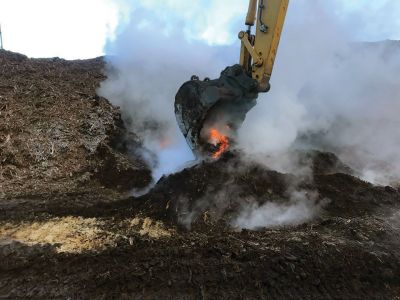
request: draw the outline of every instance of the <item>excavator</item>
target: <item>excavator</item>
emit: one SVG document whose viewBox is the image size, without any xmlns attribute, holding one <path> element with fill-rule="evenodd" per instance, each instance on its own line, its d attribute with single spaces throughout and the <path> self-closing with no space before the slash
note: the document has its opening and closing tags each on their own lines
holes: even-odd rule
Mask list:
<svg viewBox="0 0 400 300">
<path fill-rule="evenodd" d="M 233 145 L 237 137 L 237 131 L 243 123 L 248 112 L 256 105 L 258 94 L 268 92 L 270 88 L 270 80 L 289 3 L 289 0 L 249 0 L 249 5 L 245 23 L 247 27 L 245 31 L 241 31 L 238 36 L 241 42 L 240 60 L 238 64 L 228 67 L 222 71 L 220 78 L 213 80 L 207 78 L 200 80 L 198 76 L 192 76 L 190 81 L 183 84 L 177 92 L 174 105 L 177 122 L 189 146 L 197 157 L 210 157 L 217 159 Z"/>
</svg>

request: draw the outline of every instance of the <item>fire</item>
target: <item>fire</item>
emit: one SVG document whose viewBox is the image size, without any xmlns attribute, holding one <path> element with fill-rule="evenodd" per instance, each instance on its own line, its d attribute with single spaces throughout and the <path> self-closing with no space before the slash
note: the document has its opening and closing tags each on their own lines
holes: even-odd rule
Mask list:
<svg viewBox="0 0 400 300">
<path fill-rule="evenodd" d="M 161 149 L 165 149 L 171 146 L 172 142 L 169 138 L 165 137 L 163 137 L 159 139 L 158 144 Z"/>
<path fill-rule="evenodd" d="M 210 132 L 210 141 L 213 145 L 218 146 L 218 150 L 217 151 L 213 153 L 212 157 L 215 158 L 219 158 L 229 147 L 229 141 L 228 137 L 220 133 L 217 129 L 213 128 L 212 128 Z"/>
</svg>

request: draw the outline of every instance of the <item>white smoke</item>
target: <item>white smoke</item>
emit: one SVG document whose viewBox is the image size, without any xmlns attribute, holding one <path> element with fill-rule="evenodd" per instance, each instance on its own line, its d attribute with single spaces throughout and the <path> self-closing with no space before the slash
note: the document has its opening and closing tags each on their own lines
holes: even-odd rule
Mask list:
<svg viewBox="0 0 400 300">
<path fill-rule="evenodd" d="M 376 183 L 386 184 L 400 180 L 400 117 L 398 113 L 400 108 L 398 78 L 400 74 L 400 45 L 393 43 L 367 44 L 353 42 L 354 35 L 347 22 L 335 14 L 335 6 L 312 0 L 312 5 L 307 5 L 302 1 L 292 1 L 272 81 L 272 89 L 270 93 L 260 96 L 257 107 L 248 114 L 247 120 L 240 131 L 240 146 L 253 155 L 260 153 L 284 153 L 292 147 L 318 148 L 334 152 L 344 161 L 362 173 L 364 178 Z M 360 27 L 354 31 L 359 35 Z"/>
<path fill-rule="evenodd" d="M 155 5 L 155 1 L 138 1 L 133 7 L 128 23 L 121 27 L 116 39 L 110 43 L 107 50 L 109 54 L 107 72 L 108 79 L 104 82 L 99 90 L 99 94 L 109 99 L 116 105 L 120 106 L 129 127 L 143 139 L 145 146 L 156 155 L 154 174 L 155 180 L 161 176 L 175 171 L 187 161 L 194 159 L 193 155 L 177 126 L 174 113 L 174 99 L 178 88 L 194 74 L 204 77 L 209 76 L 217 76 L 227 63 L 234 64 L 237 57 L 230 59 L 225 55 L 232 50 L 219 46 L 213 47 L 200 40 L 201 36 L 211 34 L 212 27 L 204 26 L 211 23 L 200 15 L 195 18 L 195 12 L 203 10 L 198 6 L 189 6 L 187 2 L 168 1 Z M 221 37 L 216 36 L 215 43 L 221 42 Z M 198 27 L 203 29 L 198 32 L 194 29 Z M 182 12 L 182 7 L 187 9 Z"/>
<path fill-rule="evenodd" d="M 239 216 L 233 221 L 232 225 L 237 228 L 256 229 L 267 227 L 273 227 L 289 225 L 298 225 L 307 222 L 316 216 L 320 211 L 325 202 L 323 201 L 317 204 L 317 194 L 313 194 L 305 191 L 296 191 L 291 194 L 290 203 L 281 204 L 274 202 L 268 202 L 260 206 L 254 202 L 249 206 L 244 207 Z"/>
<path fill-rule="evenodd" d="M 239 134 L 239 146 L 252 155 L 259 153 L 283 153 L 299 143 L 299 136 L 310 133 L 324 135 L 320 141 L 302 142 L 302 147 L 316 147 L 333 151 L 348 163 L 362 172 L 365 178 L 378 183 L 387 183 L 391 180 L 398 180 L 400 172 L 399 132 L 399 108 L 397 79 L 400 63 L 399 52 L 384 56 L 387 47 L 382 45 L 367 50 L 368 46 L 350 44 L 357 39 L 396 37 L 395 27 L 399 23 L 394 14 L 400 7 L 397 1 L 382 1 L 366 4 L 350 4 L 346 1 L 331 2 L 298 0 L 291 2 L 272 81 L 272 89 L 270 93 L 260 96 L 259 103 L 250 113 Z M 133 130 L 139 128 L 147 146 L 159 155 L 158 174 L 173 172 L 180 163 L 193 158 L 177 128 L 173 111 L 173 100 L 178 87 L 194 73 L 203 77 L 218 77 L 219 72 L 226 66 L 237 62 L 239 45 L 235 36 L 241 28 L 247 1 L 199 1 L 192 3 L 181 0 L 159 1 L 158 0 L 125 2 L 131 13 L 125 15 L 115 40 L 108 45 L 109 63 L 108 79 L 102 86 L 100 93 L 122 108 L 126 116 L 130 116 Z"/>
<path fill-rule="evenodd" d="M 288 153 L 293 147 L 318 148 L 335 152 L 343 160 L 363 173 L 365 178 L 374 182 L 386 184 L 390 181 L 398 181 L 400 176 L 400 109 L 398 77 L 400 70 L 400 52 L 398 48 L 390 52 L 384 44 L 373 46 L 354 42 L 369 39 L 395 38 L 397 33 L 393 29 L 398 22 L 395 12 L 399 9 L 398 1 L 379 1 L 380 4 L 358 4 L 350 5 L 348 1 L 297 0 L 291 2 L 273 75 L 271 92 L 260 96 L 258 104 L 249 114 L 239 133 L 239 147 L 253 157 L 260 154 L 276 158 L 275 166 L 288 166 Z M 106 48 L 108 55 L 107 80 L 101 85 L 100 94 L 121 107 L 130 129 L 141 136 L 147 148 L 156 154 L 158 163 L 155 169 L 155 178 L 175 171 L 193 157 L 176 124 L 173 108 L 174 97 L 179 87 L 194 74 L 204 77 L 216 78 L 224 67 L 238 63 L 239 47 L 237 32 L 242 29 L 247 1 L 200 1 L 190 2 L 182 0 L 139 0 L 125 3 L 130 13 L 124 17 L 115 38 Z M 266 225 L 296 223 L 313 216 L 318 206 L 307 205 L 314 202 L 295 201 L 286 207 L 267 204 L 261 207 L 246 208 L 237 225 L 252 228 Z"/>
</svg>

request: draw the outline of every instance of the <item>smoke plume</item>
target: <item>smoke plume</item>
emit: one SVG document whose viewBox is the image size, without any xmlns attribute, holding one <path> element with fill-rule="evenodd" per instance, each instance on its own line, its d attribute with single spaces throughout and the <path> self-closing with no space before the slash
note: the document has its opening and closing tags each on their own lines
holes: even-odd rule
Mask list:
<svg viewBox="0 0 400 300">
<path fill-rule="evenodd" d="M 309 6 L 300 1 L 291 5 L 279 52 L 278 59 L 273 76 L 271 93 L 260 95 L 258 106 L 248 114 L 247 120 L 240 131 L 240 146 L 253 155 L 261 153 L 283 153 L 292 148 L 315 148 L 334 152 L 344 161 L 362 174 L 363 178 L 375 183 L 386 184 L 400 180 L 400 130 L 400 117 L 398 113 L 400 108 L 398 78 L 400 70 L 400 43 L 388 41 L 376 43 L 355 42 L 355 33 L 350 30 L 352 23 L 344 21 L 334 13 L 336 7 L 314 0 Z"/>
<path fill-rule="evenodd" d="M 274 166 L 280 171 L 293 171 L 296 167 L 288 157 L 293 149 L 319 149 L 336 153 L 343 161 L 359 172 L 363 178 L 379 184 L 386 184 L 400 181 L 400 109 L 398 76 L 400 71 L 400 44 L 396 42 L 364 43 L 364 40 L 395 38 L 393 29 L 398 21 L 391 12 L 400 7 L 393 1 L 381 1 L 377 4 L 350 5 L 348 1 L 329 2 L 320 0 L 297 0 L 291 2 L 272 79 L 272 90 L 267 94 L 260 95 L 257 106 L 249 113 L 243 126 L 239 131 L 238 146 L 253 159 L 257 159 L 264 164 L 271 163 L 265 157 L 273 157 Z M 243 20 L 247 5 L 246 1 L 197 1 L 193 3 L 181 0 L 159 1 L 155 0 L 139 1 L 125 3 L 129 9 L 122 19 L 115 39 L 109 42 L 106 50 L 108 54 L 107 79 L 100 88 L 99 93 L 121 107 L 128 127 L 142 138 L 145 145 L 156 156 L 148 156 L 154 164 L 155 178 L 175 171 L 194 158 L 176 124 L 173 108 L 173 101 L 178 88 L 194 74 L 203 77 L 216 78 L 225 67 L 238 62 L 239 44 L 236 38 L 237 32 L 243 29 Z M 287 207 L 277 207 L 272 204 L 245 210 L 237 222 L 240 226 L 251 227 L 281 223 L 297 223 L 315 214 L 316 206 L 299 204 Z M 281 216 L 265 224 L 256 220 L 269 219 L 273 211 Z"/>
<path fill-rule="evenodd" d="M 173 1 L 162 4 L 152 5 L 151 1 L 136 2 L 126 24 L 122 24 L 116 39 L 108 44 L 107 51 L 107 74 L 108 78 L 101 86 L 99 94 L 109 99 L 116 105 L 120 106 L 127 125 L 142 138 L 145 146 L 157 156 L 150 162 L 154 163 L 154 176 L 157 180 L 161 175 L 176 171 L 184 163 L 194 158 L 176 123 L 173 103 L 178 88 L 194 74 L 203 78 L 209 76 L 216 77 L 227 64 L 234 64 L 236 60 L 235 53 L 230 48 L 222 46 L 211 46 L 203 41 L 197 33 L 203 36 L 208 36 L 213 26 L 209 28 L 200 22 L 197 24 L 194 18 L 195 12 L 204 9 L 196 6 L 192 7 L 181 1 L 183 6 L 179 6 Z M 204 28 L 204 32 L 195 31 L 197 27 Z M 220 37 L 213 40 L 216 44 L 221 41 Z M 187 7 L 183 14 L 180 14 L 182 7 Z"/>
<path fill-rule="evenodd" d="M 267 227 L 273 227 L 289 225 L 297 225 L 302 224 L 310 220 L 318 214 L 322 208 L 324 202 L 317 203 L 317 194 L 311 194 L 301 190 L 291 193 L 290 202 L 283 204 L 272 202 L 268 202 L 260 206 L 254 202 L 250 205 L 244 207 L 239 216 L 234 220 L 232 224 L 234 227 L 250 229 L 257 229 Z"/>
</svg>

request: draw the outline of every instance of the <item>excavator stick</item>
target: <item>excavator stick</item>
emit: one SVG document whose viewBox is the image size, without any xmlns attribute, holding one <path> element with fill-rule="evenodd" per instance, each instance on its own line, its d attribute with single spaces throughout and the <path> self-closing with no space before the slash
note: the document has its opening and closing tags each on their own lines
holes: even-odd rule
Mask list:
<svg viewBox="0 0 400 300">
<path fill-rule="evenodd" d="M 250 29 L 246 32 L 243 31 L 239 33 L 239 38 L 242 42 L 240 59 L 240 63 L 245 69 L 247 74 L 259 82 L 259 92 L 268 92 L 270 88 L 269 82 L 271 77 L 277 53 L 281 35 L 289 3 L 289 0 L 258 0 L 258 10 L 257 23 L 255 35 L 251 35 Z M 250 0 L 249 11 L 246 20 L 246 24 L 250 28 L 254 22 L 254 4 L 251 3 L 257 0 Z M 247 63 L 252 60 L 252 63 Z"/>
</svg>

